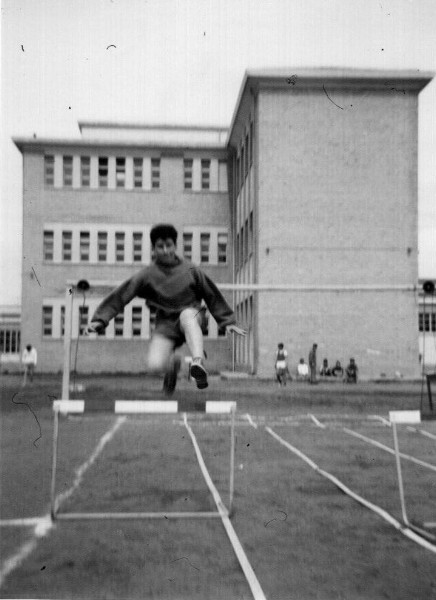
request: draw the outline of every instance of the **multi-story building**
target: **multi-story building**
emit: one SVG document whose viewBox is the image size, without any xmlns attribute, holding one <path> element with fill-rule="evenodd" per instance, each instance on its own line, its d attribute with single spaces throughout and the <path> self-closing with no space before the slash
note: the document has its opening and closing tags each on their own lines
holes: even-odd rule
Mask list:
<svg viewBox="0 0 436 600">
<path fill-rule="evenodd" d="M 413 377 L 419 375 L 419 355 L 416 331 L 417 305 L 414 290 L 418 280 L 417 241 L 417 143 L 418 93 L 431 79 L 430 75 L 417 72 L 384 72 L 310 70 L 294 71 L 247 72 L 243 82 L 229 132 L 232 220 L 235 249 L 235 281 L 242 284 L 260 284 L 270 290 L 262 292 L 238 292 L 236 312 L 251 334 L 237 341 L 236 360 L 261 375 L 271 375 L 273 354 L 278 342 L 284 342 L 294 366 L 317 342 L 319 359 L 346 362 L 354 356 L 363 377 L 395 376 Z"/>
<path fill-rule="evenodd" d="M 285 343 L 293 366 L 317 342 L 319 359 L 346 362 L 354 356 L 363 378 L 419 375 L 417 283 L 417 141 L 418 93 L 432 78 L 419 72 L 367 72 L 340 70 L 247 72 L 237 101 L 230 129 L 128 126 L 100 123 L 81 123 L 81 140 L 15 139 L 23 155 L 24 193 L 22 343 L 33 342 L 40 352 L 42 371 L 62 369 L 62 339 L 67 287 L 85 278 L 92 286 L 84 299 L 76 290 L 73 314 L 73 335 L 77 335 L 104 294 L 150 260 L 149 229 L 155 222 L 173 222 L 180 232 L 179 251 L 200 265 L 219 283 L 234 282 L 247 288 L 226 295 L 249 334 L 234 341 L 221 336 L 211 318 L 207 346 L 212 371 L 235 366 L 261 376 L 271 376 L 277 342 Z M 144 344 L 153 326 L 153 317 L 141 301 L 135 300 L 108 327 L 105 338 L 80 340 L 78 371 L 141 371 L 144 364 Z"/>
<path fill-rule="evenodd" d="M 231 281 L 230 213 L 227 184 L 226 130 L 216 128 L 152 127 L 121 126 L 110 124 L 80 123 L 82 140 L 16 139 L 15 143 L 23 154 L 24 190 L 22 301 L 22 343 L 30 342 L 38 349 L 40 371 L 58 371 L 62 369 L 64 322 L 69 287 L 73 290 L 72 337 L 74 342 L 99 303 L 109 290 L 151 261 L 149 231 L 157 222 L 172 222 L 179 232 L 179 253 L 197 263 L 218 283 Z M 141 300 L 135 299 L 109 325 L 104 335 L 94 340 L 81 335 L 76 367 L 78 371 L 140 371 L 144 369 L 145 346 L 153 327 L 153 316 Z M 230 343 L 210 316 L 205 350 L 213 359 L 213 370 L 228 368 L 231 363 Z M 85 297 L 76 286 L 80 280 L 86 280 L 91 286 Z"/>
</svg>

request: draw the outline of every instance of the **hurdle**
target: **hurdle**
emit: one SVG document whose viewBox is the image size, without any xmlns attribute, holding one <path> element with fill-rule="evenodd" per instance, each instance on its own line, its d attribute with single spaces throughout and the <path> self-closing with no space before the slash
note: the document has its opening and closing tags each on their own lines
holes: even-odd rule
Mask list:
<svg viewBox="0 0 436 600">
<path fill-rule="evenodd" d="M 407 514 L 401 464 L 397 428 L 397 424 L 417 424 L 421 422 L 421 412 L 418 410 L 404 410 L 400 411 L 389 411 L 389 419 L 392 426 L 396 464 L 401 509 L 403 521 L 406 526 L 431 542 L 436 542 L 436 536 L 421 527 L 418 526 L 410 521 Z M 436 524 L 430 523 L 424 523 L 423 526 L 430 528 L 436 526 Z"/>
<path fill-rule="evenodd" d="M 52 461 L 50 495 L 50 513 L 52 521 L 61 520 L 85 520 L 150 519 L 215 518 L 231 517 L 233 509 L 234 489 L 235 454 L 235 419 L 237 403 L 233 401 L 153 401 L 131 400 L 116 400 L 109 402 L 106 411 L 93 409 L 92 403 L 84 400 L 54 400 L 53 405 L 54 420 L 53 424 Z M 220 500 L 217 504 L 218 511 L 144 512 L 97 512 L 87 513 L 59 512 L 59 507 L 56 497 L 56 479 L 59 443 L 59 416 L 105 413 L 109 410 L 118 415 L 151 415 L 184 413 L 186 422 L 186 413 L 223 414 L 230 414 L 230 436 L 229 494 L 228 507 Z M 191 436 L 199 462 L 204 462 L 198 445 Z"/>
</svg>

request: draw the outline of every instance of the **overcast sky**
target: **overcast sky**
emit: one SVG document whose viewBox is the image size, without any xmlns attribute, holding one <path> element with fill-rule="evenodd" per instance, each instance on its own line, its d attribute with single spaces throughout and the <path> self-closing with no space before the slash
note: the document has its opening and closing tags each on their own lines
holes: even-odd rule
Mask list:
<svg viewBox="0 0 436 600">
<path fill-rule="evenodd" d="M 78 120 L 101 120 L 167 124 L 215 124 L 229 126 L 244 72 L 249 68 L 286 67 L 291 74 L 295 67 L 339 67 L 436 71 L 436 0 L 22 0 L 2 0 L 2 134 L 1 269 L 0 304 L 20 304 L 22 198 L 21 155 L 11 141 L 11 136 L 79 137 Z M 419 272 L 421 277 L 436 277 L 436 82 L 432 82 L 420 95 L 419 144 Z"/>
</svg>

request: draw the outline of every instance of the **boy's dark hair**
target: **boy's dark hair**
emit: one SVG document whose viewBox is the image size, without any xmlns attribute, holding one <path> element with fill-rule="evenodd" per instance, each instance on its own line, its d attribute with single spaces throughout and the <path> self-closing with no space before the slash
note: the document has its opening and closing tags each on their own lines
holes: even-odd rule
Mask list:
<svg viewBox="0 0 436 600">
<path fill-rule="evenodd" d="M 177 241 L 178 233 L 174 226 L 170 224 L 158 224 L 151 229 L 150 234 L 150 238 L 152 246 L 156 246 L 155 245 L 158 239 L 162 239 L 165 240 L 171 238 L 176 245 Z"/>
<path fill-rule="evenodd" d="M 278 345 L 278 349 L 279 347 L 280 349 L 284 347 L 284 344 L 283 343 L 279 343 Z"/>
</svg>

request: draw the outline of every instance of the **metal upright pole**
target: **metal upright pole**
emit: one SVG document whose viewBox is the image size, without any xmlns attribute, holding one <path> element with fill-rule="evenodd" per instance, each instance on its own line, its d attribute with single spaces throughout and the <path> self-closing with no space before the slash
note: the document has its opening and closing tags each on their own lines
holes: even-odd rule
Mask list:
<svg viewBox="0 0 436 600">
<path fill-rule="evenodd" d="M 68 400 L 69 398 L 70 366 L 71 348 L 72 315 L 73 299 L 73 289 L 67 285 L 65 299 L 65 311 L 64 334 L 64 357 L 63 370 L 62 393 L 62 400 Z"/>
<path fill-rule="evenodd" d="M 406 511 L 404 491 L 399 450 L 397 431 L 395 422 L 393 422 L 392 425 L 394 441 L 394 446 L 396 461 L 399 489 L 401 507 L 403 519 L 404 523 L 408 526 L 410 525 L 408 520 Z"/>
<path fill-rule="evenodd" d="M 54 412 L 53 438 L 52 451 L 52 467 L 51 490 L 50 498 L 51 502 L 51 516 L 52 520 L 55 520 L 56 516 L 55 496 L 56 482 L 57 451 L 58 447 L 58 441 L 59 419 L 59 410 L 56 408 Z"/>
<path fill-rule="evenodd" d="M 233 499 L 234 493 L 234 474 L 235 452 L 235 407 L 233 406 L 231 410 L 231 439 L 230 462 L 230 471 L 229 494 L 229 516 L 232 512 Z"/>
</svg>

